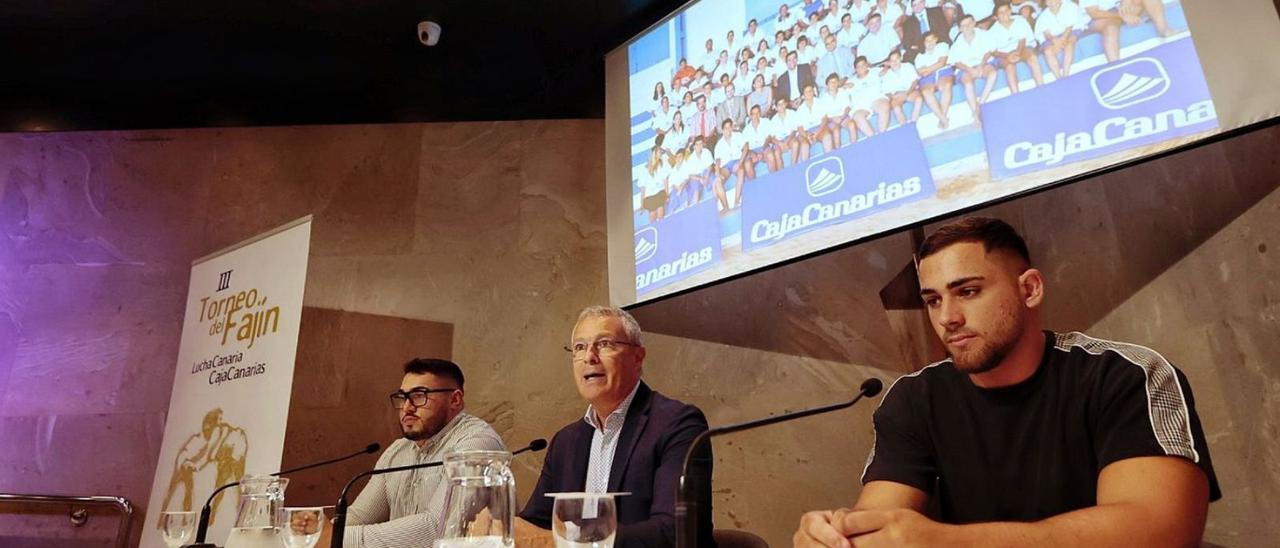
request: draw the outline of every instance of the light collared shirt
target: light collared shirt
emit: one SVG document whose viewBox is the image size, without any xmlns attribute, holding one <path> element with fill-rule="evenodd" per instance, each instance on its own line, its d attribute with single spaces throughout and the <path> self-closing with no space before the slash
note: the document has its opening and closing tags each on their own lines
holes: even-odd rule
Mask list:
<svg viewBox="0 0 1280 548">
<path fill-rule="evenodd" d="M 611 467 L 628 409 L 638 390 L 639 381 L 630 393 L 612 413 L 604 419 L 604 424 L 600 425 L 594 406 L 589 405 L 583 420 L 593 428 L 593 433 L 584 492 L 607 492 Z"/>
<path fill-rule="evenodd" d="M 344 546 L 356 548 L 390 548 L 414 545 L 431 546 L 439 534 L 447 485 L 443 467 L 428 468 L 373 476 L 348 510 L 347 521 L 349 525 L 344 532 Z M 379 458 L 375 467 L 380 468 L 417 464 L 442 460 L 447 453 L 464 450 L 506 450 L 501 438 L 484 420 L 461 411 L 439 432 L 419 448 L 415 442 L 402 438 L 394 441 Z"/>
<path fill-rule="evenodd" d="M 717 119 L 712 108 L 701 111 L 696 111 L 692 114 L 691 123 L 696 135 L 707 137 L 714 135 L 717 129 Z"/>
</svg>

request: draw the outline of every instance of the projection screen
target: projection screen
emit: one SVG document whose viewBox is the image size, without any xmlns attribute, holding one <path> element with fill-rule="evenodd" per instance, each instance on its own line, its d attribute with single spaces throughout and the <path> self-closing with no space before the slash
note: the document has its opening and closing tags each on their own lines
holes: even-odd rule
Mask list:
<svg viewBox="0 0 1280 548">
<path fill-rule="evenodd" d="M 758 270 L 1147 157 L 1276 117 L 1280 109 L 1280 19 L 1271 0 L 1024 0 L 1011 3 L 988 0 L 816 1 L 696 0 L 606 55 L 606 169 L 610 297 L 616 305 L 630 306 Z"/>
</svg>

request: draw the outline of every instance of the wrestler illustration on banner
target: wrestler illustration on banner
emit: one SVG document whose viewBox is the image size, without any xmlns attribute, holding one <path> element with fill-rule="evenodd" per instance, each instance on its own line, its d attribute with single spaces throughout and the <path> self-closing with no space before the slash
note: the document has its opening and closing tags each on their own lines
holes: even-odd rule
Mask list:
<svg viewBox="0 0 1280 548">
<path fill-rule="evenodd" d="M 245 430 L 225 422 L 221 408 L 214 408 L 206 413 L 203 419 L 200 432 L 192 435 L 182 444 L 176 455 L 171 479 L 162 509 L 169 509 L 173 498 L 179 488 L 183 488 L 181 510 L 193 511 L 192 494 L 196 475 L 212 465 L 216 474 L 213 485 L 222 485 L 243 477 L 249 444 Z M 219 503 L 224 493 L 219 493 L 212 502 L 211 524 L 215 522 Z"/>
</svg>

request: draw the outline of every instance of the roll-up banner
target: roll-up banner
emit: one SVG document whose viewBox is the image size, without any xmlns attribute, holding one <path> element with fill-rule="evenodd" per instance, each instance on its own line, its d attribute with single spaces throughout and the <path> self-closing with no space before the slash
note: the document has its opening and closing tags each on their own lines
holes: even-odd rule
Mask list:
<svg viewBox="0 0 1280 548">
<path fill-rule="evenodd" d="M 265 474 L 278 470 L 282 459 L 303 301 L 312 219 L 308 216 L 193 262 L 173 388 L 141 541 L 142 548 L 163 548 L 160 522 L 163 510 L 198 510 L 216 486 L 237 480 L 247 473 Z M 214 503 L 208 540 L 220 544 L 225 541 L 234 522 L 238 492 L 234 487 L 221 493 Z"/>
</svg>

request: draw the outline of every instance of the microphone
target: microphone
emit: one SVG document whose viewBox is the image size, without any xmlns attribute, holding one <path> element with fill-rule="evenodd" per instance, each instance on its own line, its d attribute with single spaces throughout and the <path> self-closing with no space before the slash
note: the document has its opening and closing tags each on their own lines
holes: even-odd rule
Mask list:
<svg viewBox="0 0 1280 548">
<path fill-rule="evenodd" d="M 529 451 L 536 452 L 543 450 L 548 446 L 547 439 L 539 438 L 534 440 L 527 446 L 512 453 L 513 456 Z"/>
<path fill-rule="evenodd" d="M 239 485 L 241 481 L 235 481 L 220 486 L 211 493 L 201 510 L 199 518 L 195 543 L 183 547 L 186 548 L 217 548 L 212 544 L 205 543 L 211 512 L 211 506 L 214 499 L 217 494 L 231 487 Z M 275 477 L 339 462 L 362 455 L 374 453 L 381 449 L 381 445 L 377 443 L 371 443 L 361 450 L 341 457 L 313 463 L 276 472 L 268 475 Z"/>
<path fill-rule="evenodd" d="M 336 504 L 332 527 L 330 548 L 342 548 L 346 516 L 349 503 L 347 496 L 349 491 L 355 482 L 365 477 L 395 472 L 443 466 L 444 461 L 431 461 L 431 462 L 368 470 L 357 475 L 349 480 L 342 490 Z M 540 451 L 546 448 L 547 440 L 540 438 L 534 440 L 527 446 L 512 452 L 512 456 L 531 451 Z"/>
<path fill-rule="evenodd" d="M 689 500 L 689 491 L 691 484 L 687 477 L 690 463 L 696 450 L 711 437 L 787 421 L 851 407 L 864 397 L 872 397 L 878 394 L 883 388 L 882 380 L 875 378 L 869 378 L 861 384 L 858 394 L 849 401 L 787 413 L 759 419 L 709 429 L 701 433 L 694 439 L 686 453 L 676 493 L 675 517 L 677 536 L 677 548 L 694 548 L 698 543 L 697 520 L 689 518 L 696 515 L 698 503 L 694 500 Z"/>
</svg>

